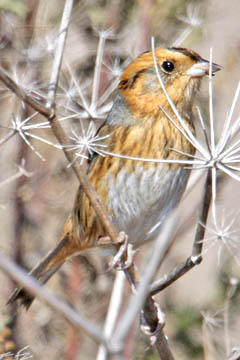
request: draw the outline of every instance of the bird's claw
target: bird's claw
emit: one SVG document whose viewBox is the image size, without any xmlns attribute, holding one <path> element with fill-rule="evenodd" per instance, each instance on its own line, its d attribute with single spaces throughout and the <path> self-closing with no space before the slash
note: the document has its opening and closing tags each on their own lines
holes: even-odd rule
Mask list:
<svg viewBox="0 0 240 360">
<path fill-rule="evenodd" d="M 115 244 L 119 244 L 120 246 L 118 251 L 111 262 L 109 266 L 109 269 L 122 270 L 124 270 L 132 266 L 133 260 L 133 256 L 135 252 L 132 245 L 128 243 L 128 236 L 127 236 L 124 231 L 120 232 L 116 242 L 113 243 Z"/>
<path fill-rule="evenodd" d="M 127 234 L 123 231 L 119 232 L 118 236 L 113 242 L 109 236 L 103 236 L 98 239 L 98 246 L 108 246 L 106 247 L 113 246 L 118 246 L 118 250 L 110 264 L 108 270 L 114 269 L 117 270 L 123 270 L 128 268 L 132 265 L 133 261 L 133 256 L 135 252 L 133 249 L 132 245 L 128 243 L 128 238 Z"/>
<path fill-rule="evenodd" d="M 103 236 L 99 237 L 97 242 L 98 246 L 110 246 L 119 245 L 123 245 L 128 241 L 128 237 L 125 233 L 124 231 L 120 231 L 118 235 L 114 242 L 112 240 L 109 236 Z"/>
<path fill-rule="evenodd" d="M 127 244 L 127 247 L 125 248 L 124 249 L 125 245 L 122 245 L 119 250 L 117 254 L 114 257 L 110 265 L 110 269 L 121 270 L 119 271 L 127 269 L 131 267 L 133 263 L 133 257 L 135 252 L 133 249 L 133 248 L 132 244 Z M 124 256 L 124 261 L 123 259 Z"/>
</svg>

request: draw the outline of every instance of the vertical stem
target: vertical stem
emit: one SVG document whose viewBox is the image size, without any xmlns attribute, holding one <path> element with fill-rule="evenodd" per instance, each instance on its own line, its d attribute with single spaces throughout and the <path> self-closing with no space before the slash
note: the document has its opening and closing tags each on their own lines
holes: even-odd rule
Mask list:
<svg viewBox="0 0 240 360">
<path fill-rule="evenodd" d="M 170 218 L 165 222 L 161 236 L 155 242 L 150 255 L 144 267 L 144 272 L 141 277 L 141 279 L 135 293 L 130 299 L 126 310 L 118 324 L 112 337 L 112 343 L 113 347 L 118 349 L 122 349 L 121 347 L 124 343 L 129 332 L 139 312 L 144 305 L 147 298 L 151 282 L 163 260 L 170 245 L 174 236 L 174 232 L 176 228 L 176 222 L 177 220 L 176 215 L 172 214 Z"/>
<path fill-rule="evenodd" d="M 228 356 L 230 355 L 231 347 L 231 339 L 229 335 L 229 313 L 230 303 L 231 299 L 235 292 L 238 285 L 238 281 L 234 280 L 236 279 L 231 279 L 229 288 L 227 290 L 226 299 L 225 297 L 224 306 L 224 315 L 223 313 L 224 321 L 224 328 L 225 342 L 226 356 Z"/>
<path fill-rule="evenodd" d="M 217 186 L 217 170 L 214 166 L 211 170 L 212 176 L 212 215 L 215 228 L 217 229 L 217 215 L 216 210 Z"/>
<path fill-rule="evenodd" d="M 14 236 L 13 241 L 11 245 L 11 256 L 14 261 L 18 264 L 23 265 L 23 248 L 22 244 L 23 236 L 25 228 L 25 207 L 24 203 L 19 195 L 19 189 L 23 186 L 26 181 L 26 177 L 19 177 L 15 184 L 14 205 Z M 12 330 L 14 341 L 17 345 L 19 340 L 18 327 L 18 320 L 17 303 L 12 303 L 8 309 L 8 311 L 12 319 L 10 326 Z M 21 139 L 18 139 L 16 152 L 17 154 L 17 163 L 20 163 L 23 158 L 27 159 L 26 158 L 28 151 L 28 149 L 25 144 Z M 13 291 L 16 285 L 12 284 L 13 288 L 9 291 Z M 22 114 L 19 116 L 24 116 L 22 110 Z"/>
<path fill-rule="evenodd" d="M 212 75 L 212 47 L 210 50 L 210 58 L 209 77 L 209 109 L 210 127 L 210 138 L 211 148 L 213 156 L 215 156 L 215 141 L 214 126 L 213 107 L 213 94 Z"/>
<path fill-rule="evenodd" d="M 99 86 L 101 70 L 101 66 L 103 57 L 105 41 L 105 36 L 104 34 L 100 34 L 99 42 L 98 46 L 97 55 L 94 72 L 93 84 L 92 89 L 91 109 L 91 110 L 95 111 L 97 103 L 98 96 L 99 90 Z"/>
<path fill-rule="evenodd" d="M 51 76 L 48 93 L 48 98 L 46 106 L 50 108 L 52 108 L 53 107 L 55 102 L 56 92 L 62 61 L 65 44 L 69 25 L 71 16 L 72 9 L 74 1 L 75 0 L 66 0 L 61 22 L 57 44 L 55 52 L 54 59 Z"/>
<path fill-rule="evenodd" d="M 122 303 L 122 295 L 124 290 L 125 278 L 124 272 L 121 271 L 116 273 L 116 275 L 109 306 L 104 328 L 104 334 L 109 338 L 111 335 L 113 331 L 118 317 L 120 312 L 120 308 Z M 107 357 L 107 352 L 106 348 L 102 345 L 101 345 L 98 352 L 97 359 L 98 360 L 105 360 Z"/>
<path fill-rule="evenodd" d="M 192 252 L 192 256 L 200 256 L 202 251 L 203 243 L 204 236 L 206 228 L 206 224 L 210 206 L 212 197 L 212 176 L 211 169 L 209 169 L 207 173 L 207 177 L 206 178 L 204 187 L 205 191 L 203 199 L 202 206 L 196 231 Z"/>
<path fill-rule="evenodd" d="M 166 336 L 164 334 L 162 329 L 160 329 L 158 334 L 158 338 L 155 345 L 161 360 L 174 360 L 174 358 L 169 346 Z"/>
</svg>

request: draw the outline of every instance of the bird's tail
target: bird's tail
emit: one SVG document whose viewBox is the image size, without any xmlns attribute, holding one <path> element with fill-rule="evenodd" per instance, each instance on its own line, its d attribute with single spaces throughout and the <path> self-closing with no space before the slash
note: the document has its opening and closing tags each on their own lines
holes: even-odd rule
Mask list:
<svg viewBox="0 0 240 360">
<path fill-rule="evenodd" d="M 68 232 L 65 232 L 62 237 L 53 250 L 52 250 L 33 268 L 29 274 L 39 281 L 40 285 L 46 283 L 57 270 L 62 266 L 64 262 L 76 252 L 76 246 Z M 24 288 L 16 288 L 6 303 L 8 304 L 12 303 L 20 299 L 20 304 L 28 309 L 31 305 L 35 297 Z"/>
</svg>

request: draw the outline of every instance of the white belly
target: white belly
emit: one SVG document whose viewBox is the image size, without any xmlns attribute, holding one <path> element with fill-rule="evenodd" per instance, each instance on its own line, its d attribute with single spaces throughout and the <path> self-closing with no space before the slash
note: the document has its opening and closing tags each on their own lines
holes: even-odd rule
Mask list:
<svg viewBox="0 0 240 360">
<path fill-rule="evenodd" d="M 143 166 L 139 165 L 136 171 L 129 176 L 123 168 L 119 173 L 116 180 L 108 174 L 104 177 L 103 181 L 107 181 L 109 185 L 108 204 L 109 211 L 115 215 L 113 219 L 114 224 L 118 227 L 119 231 L 124 230 L 129 236 L 129 241 L 134 245 L 138 246 L 147 240 L 154 237 L 160 232 L 162 223 L 172 210 L 179 202 L 185 189 L 190 172 L 190 170 L 180 168 L 176 170 L 169 170 L 166 172 L 164 166 L 155 166 L 151 167 L 146 171 L 145 167 L 143 176 Z"/>
</svg>

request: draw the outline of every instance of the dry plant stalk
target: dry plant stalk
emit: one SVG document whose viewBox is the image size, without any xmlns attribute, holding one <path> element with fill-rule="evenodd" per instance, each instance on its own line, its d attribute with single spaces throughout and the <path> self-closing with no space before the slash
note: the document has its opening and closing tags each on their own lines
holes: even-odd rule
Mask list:
<svg viewBox="0 0 240 360">
<path fill-rule="evenodd" d="M 212 100 L 212 81 L 211 77 L 212 71 L 210 70 L 209 92 L 211 128 L 210 140 L 206 137 L 209 153 L 207 153 L 195 139 L 191 140 L 204 158 L 192 160 L 192 166 L 207 168 L 207 173 L 202 204 L 191 256 L 183 263 L 176 267 L 173 271 L 163 278 L 151 284 L 154 276 L 164 257 L 171 241 L 171 234 L 163 234 L 167 242 L 155 243 L 153 249 L 152 258 L 152 269 L 147 268 L 146 274 L 141 277 L 139 284 L 134 284 L 134 280 L 127 270 L 124 270 L 137 290 L 129 302 L 129 310 L 124 313 L 115 332 L 111 332 L 109 336 L 102 335 L 100 330 L 93 324 L 87 325 L 87 321 L 65 304 L 59 302 L 56 298 L 51 296 L 33 280 L 28 278 L 23 272 L 0 254 L 0 265 L 3 270 L 35 294 L 42 298 L 74 325 L 81 327 L 96 341 L 104 346 L 108 353 L 113 354 L 116 358 L 123 359 L 123 348 L 126 337 L 140 309 L 144 308 L 148 324 L 154 333 L 159 324 L 159 320 L 152 296 L 163 290 L 202 261 L 202 253 L 203 241 L 206 228 L 207 219 L 213 195 L 213 216 L 217 225 L 216 214 L 217 172 L 222 171 L 239 181 L 239 177 L 233 172 L 233 162 L 240 159 L 234 157 L 239 150 L 238 143 L 227 149 L 228 145 L 237 131 L 237 125 L 230 130 L 230 123 L 240 89 L 239 85 L 231 109 L 220 143 L 215 145 Z M 68 28 L 73 4 L 72 0 L 66 0 L 53 65 L 47 101 L 45 105 L 30 96 L 0 68 L 0 80 L 25 103 L 32 107 L 37 112 L 45 116 L 51 125 L 52 130 L 61 145 L 56 145 L 63 150 L 81 185 L 89 198 L 96 213 L 113 242 L 117 240 L 119 235 L 111 222 L 87 176 L 77 161 L 75 155 L 67 148 L 72 146 L 59 121 L 56 114 L 56 92 Z M 174 359 L 162 329 L 158 329 L 156 336 L 155 343 L 158 352 L 161 359 Z M 92 94 L 92 102 L 96 102 L 97 92 Z M 0 143 L 5 143 L 12 134 L 3 139 Z M 101 149 L 101 154 L 110 154 L 107 150 Z M 154 42 L 152 46 L 153 59 L 155 55 Z M 191 138 L 191 134 L 186 133 L 186 137 Z M 164 84 L 159 80 L 164 91 Z M 171 105 L 171 101 L 166 93 L 167 98 Z M 121 154 L 111 154 L 115 157 Z M 151 319 L 146 315 L 151 314 Z M 99 79 L 95 78 L 95 84 Z M 176 111 L 173 104 L 173 112 Z M 157 66 L 156 71 L 159 77 Z M 146 159 L 147 162 L 153 159 Z M 155 259 L 153 255 L 157 254 Z"/>
</svg>

